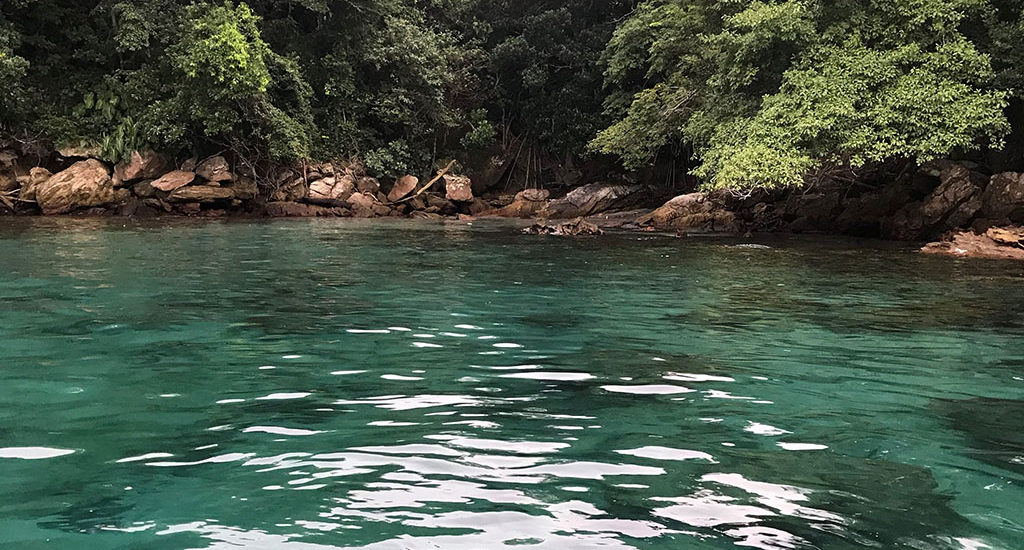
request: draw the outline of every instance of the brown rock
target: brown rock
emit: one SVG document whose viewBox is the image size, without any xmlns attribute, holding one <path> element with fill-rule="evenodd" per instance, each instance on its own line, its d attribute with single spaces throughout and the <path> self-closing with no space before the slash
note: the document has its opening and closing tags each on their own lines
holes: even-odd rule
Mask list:
<svg viewBox="0 0 1024 550">
<path fill-rule="evenodd" d="M 649 225 L 662 230 L 714 232 L 739 232 L 740 226 L 733 211 L 727 210 L 723 204 L 712 196 L 704 193 L 692 193 L 675 197 L 651 213 L 637 220 L 638 225 Z"/>
<path fill-rule="evenodd" d="M 426 211 L 432 211 L 445 216 L 455 215 L 457 213 L 458 209 L 455 204 L 438 194 L 432 193 L 426 193 L 420 197 L 422 197 L 427 206 Z"/>
<path fill-rule="evenodd" d="M 230 188 L 206 186 L 188 186 L 177 189 L 168 196 L 167 200 L 171 202 L 200 203 L 207 203 L 226 200 L 230 200 L 234 198 L 234 191 Z"/>
<path fill-rule="evenodd" d="M 21 186 L 21 184 L 13 173 L 4 172 L 0 172 L 0 192 L 8 192 L 16 190 Z"/>
<path fill-rule="evenodd" d="M 587 221 L 581 217 L 569 222 L 554 224 L 538 223 L 523 230 L 523 233 L 541 235 L 574 236 L 590 236 L 601 235 L 605 232 L 594 224 Z"/>
<path fill-rule="evenodd" d="M 30 169 L 29 174 L 22 184 L 19 194 L 19 198 L 24 201 L 35 201 L 38 187 L 49 180 L 54 175 L 48 170 L 41 167 L 34 167 Z"/>
<path fill-rule="evenodd" d="M 968 223 L 982 206 L 981 193 L 982 187 L 973 181 L 972 172 L 963 165 L 954 165 L 944 169 L 940 176 L 941 182 L 938 188 L 930 195 L 924 199 L 920 211 L 926 225 L 931 226 L 941 225 L 943 229 L 958 228 Z"/>
<path fill-rule="evenodd" d="M 1004 246 L 1008 246 L 1024 248 L 1024 228 L 1016 227 L 1005 227 L 1001 228 L 991 228 L 986 232 L 986 236 L 998 244 Z"/>
<path fill-rule="evenodd" d="M 64 147 L 57 150 L 58 154 L 64 158 L 97 159 L 102 156 L 102 151 L 100 146 L 96 145 L 86 145 L 84 146 L 76 146 Z"/>
<path fill-rule="evenodd" d="M 140 198 L 150 198 L 156 196 L 156 192 L 152 185 L 152 181 L 148 180 L 143 181 L 135 184 L 132 188 L 133 193 Z"/>
<path fill-rule="evenodd" d="M 447 175 L 444 178 L 446 186 L 446 198 L 451 201 L 468 202 L 473 200 L 472 185 L 472 181 L 467 176 Z"/>
<path fill-rule="evenodd" d="M 145 198 L 142 202 L 145 206 L 149 207 L 155 210 L 161 210 L 165 212 L 171 212 L 172 210 L 171 205 L 157 198 Z"/>
<path fill-rule="evenodd" d="M 297 177 L 281 185 L 271 194 L 271 201 L 278 202 L 293 202 L 306 199 L 309 194 L 309 188 L 304 179 L 300 177 Z"/>
<path fill-rule="evenodd" d="M 182 213 L 188 215 L 198 214 L 201 210 L 201 204 L 198 202 L 187 202 L 182 204 L 177 205 L 177 210 Z"/>
<path fill-rule="evenodd" d="M 180 165 L 180 170 L 184 171 L 195 172 L 196 168 L 198 164 L 198 157 L 192 157 L 186 160 Z"/>
<path fill-rule="evenodd" d="M 358 218 L 367 218 L 387 216 L 391 213 L 391 209 L 377 201 L 375 198 L 368 193 L 355 193 L 350 196 L 347 202 L 351 205 L 351 209 L 354 216 Z"/>
<path fill-rule="evenodd" d="M 250 178 L 242 176 L 238 176 L 230 187 L 234 193 L 235 199 L 244 200 L 253 200 L 258 197 L 259 191 L 258 186 L 254 180 Z"/>
<path fill-rule="evenodd" d="M 404 198 L 411 194 L 419 184 L 419 178 L 411 175 L 406 175 L 397 179 L 394 185 L 387 195 L 387 200 L 390 202 L 395 202 Z"/>
<path fill-rule="evenodd" d="M 479 198 L 474 198 L 471 202 L 467 203 L 466 208 L 471 216 L 475 217 L 486 212 L 492 210 L 491 205 L 485 201 Z"/>
<path fill-rule="evenodd" d="M 542 202 L 547 201 L 550 196 L 550 191 L 546 189 L 526 189 L 516 194 L 513 201 Z"/>
<path fill-rule="evenodd" d="M 14 166 L 15 162 L 18 158 L 18 154 L 13 151 L 4 149 L 6 150 L 0 150 L 0 167 L 4 167 L 9 168 Z"/>
<path fill-rule="evenodd" d="M 150 150 L 141 152 L 134 151 L 127 162 L 122 161 L 117 164 L 114 171 L 115 179 L 125 183 L 143 179 L 154 179 L 165 173 L 170 164 L 169 158 Z"/>
<path fill-rule="evenodd" d="M 928 243 L 920 250 L 924 253 L 931 254 L 949 255 L 958 257 L 973 258 L 1005 259 L 1024 260 L 1024 249 L 1016 246 L 1006 246 L 986 235 L 979 235 L 972 232 L 963 232 L 954 234 L 950 241 Z M 1005 234 L 997 233 L 994 235 L 1003 238 Z"/>
<path fill-rule="evenodd" d="M 375 194 L 380 190 L 380 184 L 375 178 L 369 177 L 362 177 L 358 179 L 356 186 L 358 191 L 362 193 Z"/>
<path fill-rule="evenodd" d="M 937 188 L 921 201 L 908 204 L 893 215 L 889 236 L 901 240 L 920 240 L 933 238 L 949 231 L 967 227 L 983 206 L 983 192 L 984 178 L 960 164 L 950 164 L 943 169 L 940 176 L 941 182 Z"/>
<path fill-rule="evenodd" d="M 271 217 L 346 217 L 352 215 L 347 209 L 339 207 L 326 207 L 302 203 L 292 202 L 268 202 L 265 206 L 265 214 Z"/>
<path fill-rule="evenodd" d="M 152 188 L 166 192 L 172 192 L 191 183 L 195 178 L 195 173 L 191 172 L 178 170 L 170 172 L 164 175 L 151 183 Z"/>
<path fill-rule="evenodd" d="M 552 218 L 575 218 L 615 210 L 626 210 L 643 206 L 647 204 L 657 196 L 657 191 L 653 186 L 601 183 L 595 183 L 582 186 L 573 190 L 563 198 L 551 201 L 547 204 L 546 215 Z"/>
<path fill-rule="evenodd" d="M 981 217 L 997 221 L 1017 223 L 1024 223 L 1024 173 L 1001 173 L 993 176 L 990 181 L 982 196 Z"/>
<path fill-rule="evenodd" d="M 423 210 L 427 208 L 427 205 L 423 198 L 419 197 L 415 197 L 406 203 L 412 210 Z"/>
<path fill-rule="evenodd" d="M 197 165 L 195 172 L 198 176 L 210 182 L 217 182 L 232 181 L 234 177 L 230 170 L 228 163 L 224 157 L 218 155 L 206 159 Z"/>
<path fill-rule="evenodd" d="M 482 212 L 480 215 L 489 216 L 496 216 L 514 218 L 530 218 L 538 215 L 546 207 L 547 203 L 542 201 L 516 200 L 511 203 L 499 209 Z"/>
<path fill-rule="evenodd" d="M 92 159 L 75 163 L 70 167 L 46 180 L 35 189 L 36 200 L 44 214 L 58 214 L 65 213 L 78 209 L 109 205 L 115 200 L 114 189 L 110 172 L 100 161 Z"/>
<path fill-rule="evenodd" d="M 315 182 L 310 186 L 309 193 L 309 199 L 313 200 L 334 201 L 345 201 L 352 195 L 355 189 L 355 182 L 351 176 L 344 175 L 339 178 L 333 177 L 328 177 Z"/>
</svg>

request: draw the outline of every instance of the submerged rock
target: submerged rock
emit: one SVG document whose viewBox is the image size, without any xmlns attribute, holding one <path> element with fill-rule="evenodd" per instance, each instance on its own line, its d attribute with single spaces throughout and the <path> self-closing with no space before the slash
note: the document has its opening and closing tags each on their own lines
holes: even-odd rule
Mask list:
<svg viewBox="0 0 1024 550">
<path fill-rule="evenodd" d="M 575 236 L 582 236 L 601 235 L 605 232 L 594 224 L 589 222 L 582 218 L 578 218 L 572 221 L 556 224 L 549 224 L 541 222 L 524 229 L 523 232 L 527 234 L 542 235 Z"/>
<path fill-rule="evenodd" d="M 60 214 L 79 209 L 110 205 L 116 200 L 111 174 L 103 163 L 93 158 L 75 163 L 70 167 L 39 184 L 35 192 L 35 198 L 44 214 Z"/>
<path fill-rule="evenodd" d="M 973 398 L 960 400 L 936 400 L 932 405 L 953 427 L 965 435 L 970 443 L 971 455 L 975 459 L 1009 471 L 1024 474 L 1024 401 L 1007 399 L 983 398 Z"/>
</svg>

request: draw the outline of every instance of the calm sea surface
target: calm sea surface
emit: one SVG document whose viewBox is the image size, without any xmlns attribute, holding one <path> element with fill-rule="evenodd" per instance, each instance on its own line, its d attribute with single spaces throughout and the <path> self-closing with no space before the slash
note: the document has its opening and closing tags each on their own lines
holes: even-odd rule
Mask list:
<svg viewBox="0 0 1024 550">
<path fill-rule="evenodd" d="M 733 240 L 622 233 L 589 240 L 524 236 L 509 224 L 299 220 L 126 223 L 122 220 L 0 219 L 0 549 L 452 550 L 523 549 L 1024 549 L 1024 268 L 1022 264 L 923 257 L 905 246 L 820 239 L 771 240 L 756 248 Z"/>
</svg>

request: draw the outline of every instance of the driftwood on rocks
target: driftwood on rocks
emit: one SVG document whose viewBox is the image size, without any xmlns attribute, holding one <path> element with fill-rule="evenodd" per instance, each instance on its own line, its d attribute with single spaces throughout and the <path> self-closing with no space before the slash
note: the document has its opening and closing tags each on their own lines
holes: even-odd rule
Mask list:
<svg viewBox="0 0 1024 550">
<path fill-rule="evenodd" d="M 449 170 L 454 167 L 456 161 L 453 160 L 443 169 L 439 171 L 437 175 L 419 190 L 415 193 L 400 200 L 392 202 L 391 204 L 398 204 L 411 201 L 421 195 L 428 190 L 445 176 Z"/>
</svg>

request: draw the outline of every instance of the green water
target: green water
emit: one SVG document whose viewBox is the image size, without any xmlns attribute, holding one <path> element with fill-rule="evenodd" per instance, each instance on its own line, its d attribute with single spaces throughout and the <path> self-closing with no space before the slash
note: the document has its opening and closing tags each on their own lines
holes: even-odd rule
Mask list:
<svg viewBox="0 0 1024 550">
<path fill-rule="evenodd" d="M 763 241 L 772 248 L 750 248 L 728 240 L 625 234 L 580 240 L 525 236 L 504 224 L 325 221 L 162 223 L 140 225 L 100 220 L 5 220 L 0 224 L 0 549 L 490 549 L 951 548 L 1024 549 L 1024 265 L 923 257 L 902 246 L 822 240 Z"/>
</svg>

